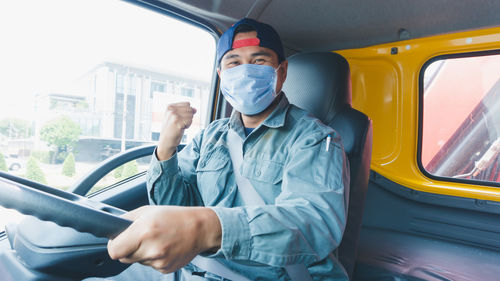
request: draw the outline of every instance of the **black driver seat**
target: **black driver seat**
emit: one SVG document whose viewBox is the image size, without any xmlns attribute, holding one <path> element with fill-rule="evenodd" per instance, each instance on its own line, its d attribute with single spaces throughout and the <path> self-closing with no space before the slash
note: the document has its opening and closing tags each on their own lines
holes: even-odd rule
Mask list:
<svg viewBox="0 0 500 281">
<path fill-rule="evenodd" d="M 338 249 L 339 259 L 351 279 L 356 259 L 357 247 L 369 176 L 372 146 L 372 122 L 365 114 L 351 107 L 351 88 L 350 71 L 348 63 L 342 56 L 331 52 L 299 53 L 289 58 L 288 74 L 283 89 L 290 102 L 308 111 L 340 134 L 344 148 L 350 163 L 350 176 L 351 174 L 347 225 L 342 240 Z"/>
</svg>

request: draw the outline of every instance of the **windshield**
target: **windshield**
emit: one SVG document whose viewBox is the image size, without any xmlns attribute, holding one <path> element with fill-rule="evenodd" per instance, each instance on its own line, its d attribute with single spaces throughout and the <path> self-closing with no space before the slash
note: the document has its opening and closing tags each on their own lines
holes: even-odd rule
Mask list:
<svg viewBox="0 0 500 281">
<path fill-rule="evenodd" d="M 191 139 L 207 122 L 216 39 L 206 31 L 175 19 L 122 1 L 106 0 L 77 1 L 59 0 L 37 1 L 0 1 L 0 36 L 2 40 L 0 52 L 0 170 L 57 188 L 67 189 L 102 161 L 122 151 L 141 145 L 153 144 L 158 140 L 163 115 L 168 102 L 189 101 L 198 111 L 192 125 L 183 138 L 184 143 Z M 108 186 L 147 169 L 149 159 L 145 158 L 128 163 L 104 177 L 92 191 Z M 0 232 L 8 221 L 18 221 L 21 216 L 14 211 L 0 207 Z"/>
</svg>

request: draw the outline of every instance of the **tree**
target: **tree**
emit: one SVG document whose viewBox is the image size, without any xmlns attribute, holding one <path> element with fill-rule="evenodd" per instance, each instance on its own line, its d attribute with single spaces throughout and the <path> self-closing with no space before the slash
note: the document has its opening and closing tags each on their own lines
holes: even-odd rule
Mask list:
<svg viewBox="0 0 500 281">
<path fill-rule="evenodd" d="M 136 161 L 134 159 L 133 161 L 127 162 L 124 166 L 123 171 L 121 177 L 123 179 L 125 179 L 135 175 L 138 173 L 138 166 Z"/>
<path fill-rule="evenodd" d="M 68 152 L 72 151 L 78 140 L 78 138 L 81 132 L 80 126 L 69 118 L 65 116 L 50 121 L 45 124 L 42 128 L 40 132 L 40 138 L 48 144 L 56 149 L 55 158 L 57 159 L 61 158 L 61 154 L 64 152 Z"/>
<path fill-rule="evenodd" d="M 125 165 L 120 165 L 118 168 L 114 169 L 114 178 L 117 179 L 121 178 L 124 168 Z"/>
<path fill-rule="evenodd" d="M 7 165 L 5 159 L 4 155 L 0 152 L 0 171 L 8 171 Z"/>
<path fill-rule="evenodd" d="M 62 174 L 66 176 L 70 177 L 74 176 L 76 171 L 75 168 L 75 159 L 73 153 L 69 153 L 65 160 L 64 161 L 62 167 Z"/>
<path fill-rule="evenodd" d="M 42 170 L 39 166 L 36 159 L 33 157 L 31 155 L 27 163 L 26 170 L 26 178 L 36 182 L 47 184 L 45 176 Z"/>
<path fill-rule="evenodd" d="M 33 129 L 30 124 L 30 122 L 25 120 L 14 118 L 9 118 L 7 119 L 0 120 L 0 134 L 10 138 L 27 138 L 33 135 Z"/>
</svg>

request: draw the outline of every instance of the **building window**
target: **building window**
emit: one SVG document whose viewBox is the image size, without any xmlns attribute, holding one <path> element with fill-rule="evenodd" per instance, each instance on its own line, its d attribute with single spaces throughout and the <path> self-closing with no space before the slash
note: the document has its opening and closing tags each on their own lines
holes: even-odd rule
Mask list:
<svg viewBox="0 0 500 281">
<path fill-rule="evenodd" d="M 117 74 L 116 77 L 116 93 L 120 93 L 123 94 L 124 92 L 124 76 L 121 74 Z"/>
<path fill-rule="evenodd" d="M 153 98 L 154 94 L 154 92 L 158 92 L 165 93 L 166 91 L 166 85 L 164 83 L 158 82 L 152 82 L 151 84 L 150 97 Z"/>
<path fill-rule="evenodd" d="M 126 94 L 131 95 L 136 95 L 137 85 L 136 77 L 134 75 L 130 75 L 129 78 L 129 92 Z"/>
<path fill-rule="evenodd" d="M 158 141 L 160 136 L 160 133 L 158 132 L 152 132 L 151 135 L 151 140 L 154 141 Z"/>
<path fill-rule="evenodd" d="M 194 89 L 192 88 L 182 87 L 181 90 L 181 95 L 184 96 L 190 97 L 194 97 Z"/>
</svg>

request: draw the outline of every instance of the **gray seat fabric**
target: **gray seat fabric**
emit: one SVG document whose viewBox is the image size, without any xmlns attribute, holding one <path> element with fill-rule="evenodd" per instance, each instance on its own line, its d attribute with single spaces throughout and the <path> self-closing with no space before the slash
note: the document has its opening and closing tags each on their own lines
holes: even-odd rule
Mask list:
<svg viewBox="0 0 500 281">
<path fill-rule="evenodd" d="M 372 122 L 364 113 L 351 108 L 351 88 L 350 71 L 348 63 L 342 56 L 331 52 L 299 53 L 288 58 L 289 64 L 287 78 L 283 89 L 290 102 L 308 111 L 340 134 L 344 148 L 350 163 L 350 175 L 351 175 L 347 224 L 342 241 L 338 249 L 339 259 L 351 279 L 356 259 L 357 248 L 369 176 L 372 145 Z"/>
</svg>

